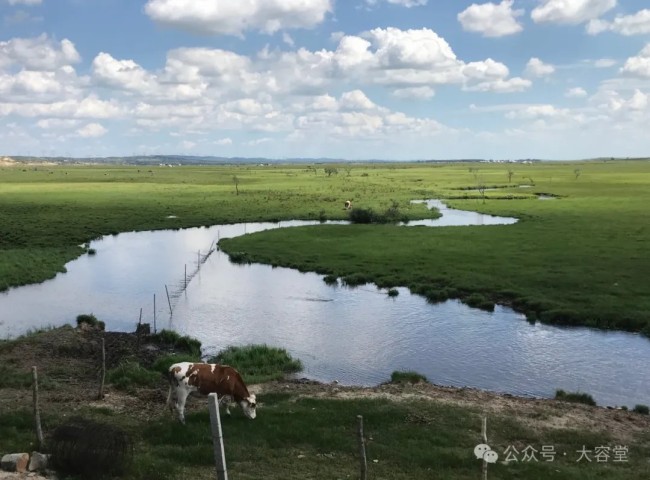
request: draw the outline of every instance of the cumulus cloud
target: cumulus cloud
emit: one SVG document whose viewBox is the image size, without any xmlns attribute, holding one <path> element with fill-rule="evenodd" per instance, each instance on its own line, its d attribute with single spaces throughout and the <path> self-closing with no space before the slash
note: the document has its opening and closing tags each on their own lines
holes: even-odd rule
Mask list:
<svg viewBox="0 0 650 480">
<path fill-rule="evenodd" d="M 598 17 L 615 7 L 618 0 L 541 0 L 541 4 L 531 12 L 531 17 L 535 23 L 551 23 L 575 25 L 589 21 Z"/>
<path fill-rule="evenodd" d="M 629 76 L 633 76 L 643 78 L 650 79 L 650 44 L 647 44 L 638 55 L 627 59 L 625 65 L 620 69 L 620 73 Z"/>
<path fill-rule="evenodd" d="M 233 142 L 231 138 L 226 137 L 215 141 L 214 144 L 221 146 L 228 146 L 233 144 Z"/>
<path fill-rule="evenodd" d="M 29 70 L 54 70 L 61 67 L 78 63 L 81 59 L 74 45 L 70 40 L 66 39 L 56 42 L 50 39 L 45 33 L 35 38 L 16 38 L 0 42 L 0 70 L 15 65 L 20 65 Z"/>
<path fill-rule="evenodd" d="M 582 98 L 587 96 L 588 95 L 585 89 L 584 89 L 580 87 L 575 87 L 568 89 L 565 93 L 565 97 L 570 98 Z"/>
<path fill-rule="evenodd" d="M 499 4 L 490 3 L 480 4 L 473 4 L 463 11 L 457 17 L 464 30 L 479 33 L 486 37 L 500 37 L 515 34 L 522 31 L 523 27 L 516 19 L 525 13 L 522 9 L 514 10 L 513 7 L 514 0 L 504 0 Z"/>
<path fill-rule="evenodd" d="M 594 35 L 607 31 L 610 31 L 627 36 L 638 35 L 642 35 L 650 33 L 650 9 L 644 9 L 632 15 L 621 16 L 617 16 L 613 21 L 609 21 L 598 19 L 591 20 L 587 26 L 587 33 Z"/>
<path fill-rule="evenodd" d="M 550 75 L 555 72 L 555 68 L 553 65 L 547 64 L 540 60 L 539 58 L 534 57 L 529 60 L 526 66 L 525 72 L 527 76 L 537 77 L 541 77 Z"/>
<path fill-rule="evenodd" d="M 403 99 L 412 99 L 427 100 L 433 98 L 435 95 L 435 90 L 427 85 L 422 87 L 413 87 L 397 89 L 392 92 L 393 96 Z"/>
<path fill-rule="evenodd" d="M 382 1 L 386 1 L 387 3 L 401 6 L 409 8 L 419 6 L 423 6 L 427 4 L 429 0 L 366 0 L 366 3 L 370 5 L 375 5 Z"/>
<path fill-rule="evenodd" d="M 255 30 L 270 34 L 283 29 L 300 28 L 311 28 L 321 23 L 333 8 L 333 0 L 206 0 L 202 1 L 190 0 L 148 0 L 144 9 L 146 14 L 155 21 L 163 25 L 206 34 L 242 35 L 246 30 Z"/>
<path fill-rule="evenodd" d="M 77 130 L 77 135 L 84 138 L 95 138 L 100 137 L 106 134 L 108 130 L 98 123 L 90 123 Z"/>
</svg>

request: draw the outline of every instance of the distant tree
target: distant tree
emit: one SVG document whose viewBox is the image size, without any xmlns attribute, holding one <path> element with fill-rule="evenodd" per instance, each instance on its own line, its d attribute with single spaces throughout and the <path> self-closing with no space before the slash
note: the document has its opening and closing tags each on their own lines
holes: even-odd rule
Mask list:
<svg viewBox="0 0 650 480">
<path fill-rule="evenodd" d="M 351 166 L 347 166 L 344 168 L 347 174 L 347 176 L 351 176 L 352 167 Z"/>
<path fill-rule="evenodd" d="M 512 168 L 508 168 L 507 170 L 508 180 L 510 184 L 512 180 L 512 178 L 515 172 L 514 171 Z"/>
<path fill-rule="evenodd" d="M 581 173 L 581 169 L 577 168 L 574 170 L 575 180 L 577 180 Z"/>
<path fill-rule="evenodd" d="M 477 184 L 477 189 L 482 199 L 482 203 L 485 204 L 485 197 L 486 185 L 483 179 L 479 179 L 478 183 Z"/>
<path fill-rule="evenodd" d="M 325 167 L 324 170 L 328 177 L 332 175 L 333 174 L 338 174 L 338 169 L 334 167 Z"/>
<path fill-rule="evenodd" d="M 232 178 L 232 180 L 235 186 L 236 191 L 236 195 L 239 195 L 238 186 L 240 182 L 240 180 L 237 175 L 234 175 Z"/>
</svg>

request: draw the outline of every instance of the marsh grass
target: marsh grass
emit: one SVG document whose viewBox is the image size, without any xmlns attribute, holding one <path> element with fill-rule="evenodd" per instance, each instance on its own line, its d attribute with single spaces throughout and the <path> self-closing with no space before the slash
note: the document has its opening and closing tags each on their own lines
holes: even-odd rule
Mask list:
<svg viewBox="0 0 650 480">
<path fill-rule="evenodd" d="M 429 382 L 426 376 L 414 371 L 392 371 L 390 383 L 401 384 L 409 383 L 410 384 L 425 383 Z"/>
<path fill-rule="evenodd" d="M 586 393 L 580 392 L 567 392 L 561 389 L 557 389 L 554 399 L 563 401 L 576 403 L 580 403 L 592 406 L 596 406 L 596 403 L 592 396 Z"/>
<path fill-rule="evenodd" d="M 149 340 L 155 343 L 168 346 L 179 352 L 198 358 L 201 356 L 201 343 L 200 341 L 189 336 L 182 336 L 175 331 L 163 329 L 159 332 L 148 337 Z"/>
<path fill-rule="evenodd" d="M 263 345 L 248 345 L 246 346 L 231 346 L 220 352 L 216 356 L 209 359 L 207 363 L 216 363 L 229 365 L 237 369 L 248 384 L 259 383 L 280 379 L 287 375 L 301 371 L 303 367 L 300 361 L 292 358 L 285 349 Z"/>
<path fill-rule="evenodd" d="M 98 320 L 95 315 L 91 314 L 81 314 L 77 316 L 76 321 L 78 327 L 82 327 L 84 325 L 97 329 L 101 330 L 105 330 L 105 322 Z"/>
<path fill-rule="evenodd" d="M 633 409 L 634 412 L 645 415 L 650 415 L 650 408 L 646 405 L 641 404 L 637 404 Z"/>
<path fill-rule="evenodd" d="M 650 267 L 646 247 L 650 242 L 650 161 L 548 162 L 518 167 L 511 179 L 512 185 L 478 198 L 452 200 L 452 207 L 520 218 L 516 225 L 449 228 L 406 228 L 393 225 L 323 225 L 262 232 L 220 242 L 225 253 L 238 252 L 245 263 L 253 261 L 330 274 L 339 278 L 362 276 L 366 281 L 418 289 L 432 302 L 479 293 L 490 303 L 503 302 L 526 314 L 528 320 L 640 332 L 650 337 L 650 300 L 644 284 Z M 355 164 L 354 174 L 325 176 L 320 168 L 309 165 L 183 167 L 179 169 L 127 166 L 56 166 L 48 171 L 0 167 L 0 289 L 42 281 L 64 270 L 64 264 L 86 251 L 80 245 L 106 234 L 274 219 L 346 219 L 349 212 L 341 209 L 342 199 L 353 198 L 355 207 L 385 213 L 397 202 L 399 213 L 414 219 L 437 217 L 422 204 L 409 204 L 412 199 L 453 197 L 462 188 L 475 188 L 476 180 L 468 168 L 479 168 L 485 185 L 505 186 L 503 166 L 484 164 L 399 164 Z M 557 202 L 539 202 L 532 191 L 518 186 L 535 183 L 537 190 L 561 197 Z M 237 196 L 231 184 L 236 175 L 247 188 Z M 581 170 L 580 181 L 575 181 L 574 169 Z"/>
</svg>

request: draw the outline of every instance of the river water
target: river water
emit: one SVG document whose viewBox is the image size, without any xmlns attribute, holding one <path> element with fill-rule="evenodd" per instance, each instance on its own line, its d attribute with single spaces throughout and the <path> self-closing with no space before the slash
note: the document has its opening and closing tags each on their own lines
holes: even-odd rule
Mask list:
<svg viewBox="0 0 650 480">
<path fill-rule="evenodd" d="M 387 380 L 393 370 L 410 369 L 426 375 L 431 382 L 444 385 L 467 386 L 523 395 L 552 396 L 557 388 L 591 393 L 599 404 L 632 406 L 638 403 L 650 403 L 650 371 L 633 366 L 650 364 L 650 341 L 635 334 L 529 324 L 522 315 L 500 305 L 491 313 L 467 307 L 456 300 L 434 305 L 400 287 L 398 297 L 390 297 L 372 285 L 355 288 L 325 285 L 321 275 L 262 265 L 235 265 L 220 251 L 204 256 L 218 239 L 269 229 L 308 225 L 315 222 L 288 222 L 224 225 L 194 229 L 123 233 L 91 242 L 97 255 L 85 255 L 66 265 L 67 273 L 37 285 L 16 288 L 0 294 L 0 337 L 13 337 L 34 328 L 73 324 L 79 313 L 92 313 L 105 322 L 109 330 L 134 331 L 142 307 L 142 321 L 154 324 L 154 294 L 156 328 L 170 328 L 200 339 L 207 355 L 230 345 L 261 343 L 283 347 L 305 364 L 304 376 L 326 382 L 336 380 L 344 384 L 373 385 Z M 515 220 L 450 209 L 434 201 L 426 201 L 442 210 L 440 219 L 409 223 L 432 226 L 513 224 Z M 185 289 L 185 271 L 189 280 Z"/>
</svg>

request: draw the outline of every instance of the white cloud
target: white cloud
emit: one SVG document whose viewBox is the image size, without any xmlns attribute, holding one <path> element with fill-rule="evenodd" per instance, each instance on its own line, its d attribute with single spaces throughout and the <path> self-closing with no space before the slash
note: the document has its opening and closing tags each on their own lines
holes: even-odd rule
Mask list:
<svg viewBox="0 0 650 480">
<path fill-rule="evenodd" d="M 582 98 L 587 96 L 588 95 L 585 89 L 584 89 L 580 87 L 575 87 L 568 89 L 565 93 L 565 97 L 570 98 Z"/>
<path fill-rule="evenodd" d="M 50 40 L 46 34 L 33 38 L 16 38 L 6 41 L 0 41 L 0 70 L 15 65 L 19 65 L 30 70 L 54 70 L 60 67 L 73 64 L 78 63 L 81 59 L 73 43 L 67 39 L 57 42 Z"/>
<path fill-rule="evenodd" d="M 252 146 L 257 146 L 262 144 L 267 143 L 272 141 L 272 139 L 267 137 L 265 137 L 263 138 L 257 139 L 247 142 L 247 145 Z"/>
<path fill-rule="evenodd" d="M 423 6 L 428 4 L 428 0 L 383 0 L 391 4 L 397 5 L 409 8 L 419 6 Z M 382 0 L 366 0 L 366 3 L 370 5 L 375 5 Z"/>
<path fill-rule="evenodd" d="M 311 28 L 321 23 L 333 8 L 333 0 L 202 0 L 148 0 L 144 8 L 146 14 L 155 21 L 162 24 L 195 32 L 211 34 L 242 35 L 245 30 L 257 30 L 267 33 L 272 33 L 283 29 L 298 28 Z"/>
<path fill-rule="evenodd" d="M 541 77 L 553 74 L 555 72 L 555 68 L 553 65 L 547 64 L 540 60 L 539 58 L 534 57 L 529 60 L 526 66 L 525 73 L 529 76 L 537 77 Z"/>
<path fill-rule="evenodd" d="M 618 16 L 612 21 L 608 21 L 597 19 L 590 21 L 587 27 L 587 32 L 594 35 L 607 31 L 611 31 L 617 33 L 628 36 L 635 35 L 642 35 L 650 33 L 650 9 L 644 9 L 632 15 Z"/>
<path fill-rule="evenodd" d="M 617 61 L 613 59 L 603 58 L 604 59 L 599 59 L 594 62 L 594 66 L 597 68 L 609 68 L 616 65 L 618 63 Z"/>
<path fill-rule="evenodd" d="M 500 37 L 515 34 L 523 30 L 522 25 L 517 21 L 517 17 L 523 15 L 524 10 L 513 10 L 512 6 L 515 0 L 504 0 L 499 4 L 490 3 L 480 4 L 473 4 L 463 11 L 457 17 L 464 30 L 483 34 L 486 37 Z"/>
<path fill-rule="evenodd" d="M 8 0 L 8 3 L 13 6 L 16 5 L 25 5 L 29 6 L 38 5 L 42 3 L 42 0 Z"/>
<path fill-rule="evenodd" d="M 393 96 L 403 99 L 412 99 L 427 100 L 433 98 L 435 95 L 435 90 L 428 86 L 424 86 L 420 87 L 413 87 L 397 89 L 392 92 Z"/>
<path fill-rule="evenodd" d="M 647 44 L 637 56 L 628 58 L 625 64 L 620 70 L 621 73 L 625 75 L 650 79 L 650 44 Z"/>
<path fill-rule="evenodd" d="M 101 52 L 94 59 L 92 65 L 93 76 L 103 85 L 110 87 L 143 92 L 150 90 L 154 87 L 155 83 L 153 76 L 149 74 L 139 65 L 131 60 L 116 60 L 109 54 Z"/>
<path fill-rule="evenodd" d="M 233 142 L 231 138 L 226 137 L 215 141 L 214 144 L 221 146 L 228 146 L 233 144 Z"/>
<path fill-rule="evenodd" d="M 295 42 L 293 39 L 287 32 L 283 32 L 282 39 L 284 43 L 291 47 L 293 47 L 295 46 Z"/>
<path fill-rule="evenodd" d="M 47 118 L 45 119 L 41 119 L 36 122 L 37 127 L 46 130 L 71 129 L 79 125 L 79 120 L 70 119 Z"/>
<path fill-rule="evenodd" d="M 95 138 L 103 136 L 107 133 L 107 129 L 102 126 L 101 124 L 97 123 L 90 123 L 77 130 L 77 135 L 84 138 Z"/>
<path fill-rule="evenodd" d="M 549 23 L 568 24 L 573 25 L 583 23 L 598 17 L 615 7 L 618 0 L 541 0 L 541 5 L 532 10 L 531 17 L 536 23 Z"/>
<path fill-rule="evenodd" d="M 514 77 L 510 79 L 498 79 L 494 81 L 482 82 L 478 83 L 478 84 L 465 87 L 465 90 L 470 91 L 505 93 L 522 92 L 528 89 L 532 86 L 532 81 L 518 77 Z"/>
</svg>

